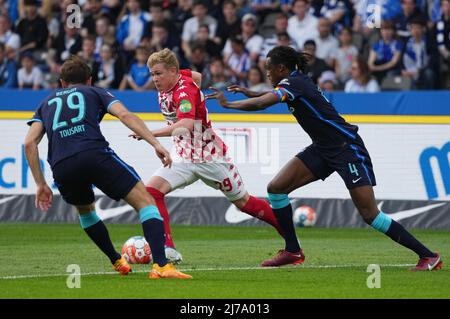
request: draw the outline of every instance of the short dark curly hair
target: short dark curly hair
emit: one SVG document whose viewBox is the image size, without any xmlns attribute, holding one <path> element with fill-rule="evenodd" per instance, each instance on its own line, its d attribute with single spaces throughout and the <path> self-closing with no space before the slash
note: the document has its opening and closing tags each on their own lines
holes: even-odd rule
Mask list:
<svg viewBox="0 0 450 319">
<path fill-rule="evenodd" d="M 61 79 L 70 84 L 82 84 L 86 83 L 91 76 L 91 69 L 83 59 L 75 55 L 73 55 L 65 61 L 62 66 L 61 71 Z"/>
</svg>

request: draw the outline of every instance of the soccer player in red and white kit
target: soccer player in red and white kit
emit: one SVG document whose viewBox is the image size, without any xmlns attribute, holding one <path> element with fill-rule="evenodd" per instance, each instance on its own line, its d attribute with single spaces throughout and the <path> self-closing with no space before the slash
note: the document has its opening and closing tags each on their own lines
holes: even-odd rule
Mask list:
<svg viewBox="0 0 450 319">
<path fill-rule="evenodd" d="M 152 54 L 149 58 L 147 64 L 158 92 L 158 97 L 161 110 L 168 124 L 166 127 L 151 131 L 157 137 L 173 137 L 174 147 L 172 151 L 173 163 L 170 169 L 163 167 L 159 168 L 153 175 L 147 185 L 147 190 L 154 198 L 164 221 L 166 236 L 166 255 L 169 260 L 176 262 L 181 260 L 181 255 L 176 251 L 171 234 L 169 222 L 169 215 L 164 200 L 165 195 L 176 189 L 185 187 L 200 179 L 209 186 L 215 189 L 220 189 L 230 202 L 243 212 L 266 222 L 274 227 L 282 235 L 281 229 L 268 202 L 250 195 L 246 189 L 237 168 L 227 154 L 227 147 L 219 137 L 214 132 L 208 117 L 204 96 L 196 82 L 200 82 L 202 77 L 199 73 L 188 70 L 180 70 L 178 61 L 175 54 L 170 49 L 164 49 Z M 140 136 L 132 136 L 136 139 Z"/>
</svg>

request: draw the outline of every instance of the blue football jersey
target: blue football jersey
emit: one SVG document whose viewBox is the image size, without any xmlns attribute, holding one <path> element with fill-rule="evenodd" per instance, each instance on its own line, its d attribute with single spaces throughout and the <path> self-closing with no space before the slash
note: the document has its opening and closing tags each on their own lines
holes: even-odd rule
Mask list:
<svg viewBox="0 0 450 319">
<path fill-rule="evenodd" d="M 52 167 L 60 161 L 82 151 L 98 148 L 107 148 L 109 144 L 104 137 L 100 130 L 99 123 L 112 105 L 119 101 L 110 92 L 104 89 L 83 85 L 77 85 L 70 88 L 56 90 L 39 105 L 32 119 L 27 122 L 30 126 L 34 121 L 39 121 L 43 123 L 48 140 L 48 162 Z"/>
<path fill-rule="evenodd" d="M 295 117 L 298 122 L 312 140 L 314 145 L 325 151 L 328 150 L 333 152 L 357 138 L 358 127 L 348 123 L 341 117 L 335 108 L 308 76 L 297 71 L 293 71 L 288 78 L 281 80 L 272 92 L 277 96 L 279 102 L 287 103 L 289 110 Z"/>
</svg>

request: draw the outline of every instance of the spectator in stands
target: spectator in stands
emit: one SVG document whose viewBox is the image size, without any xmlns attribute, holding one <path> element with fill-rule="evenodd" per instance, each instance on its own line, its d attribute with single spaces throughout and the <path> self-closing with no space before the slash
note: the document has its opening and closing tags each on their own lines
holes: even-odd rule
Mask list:
<svg viewBox="0 0 450 319">
<path fill-rule="evenodd" d="M 17 66 L 15 60 L 7 57 L 5 44 L 0 42 L 0 88 L 13 88 L 17 87 Z"/>
<path fill-rule="evenodd" d="M 305 41 L 303 51 L 309 55 L 307 65 L 308 63 L 307 71 L 308 71 L 307 75 L 312 79 L 314 83 L 318 84 L 318 79 L 324 71 L 332 70 L 328 64 L 322 59 L 316 57 L 316 44 L 314 40 L 310 39 Z"/>
<path fill-rule="evenodd" d="M 280 0 L 280 8 L 282 12 L 289 15 L 291 14 L 292 8 L 293 0 Z"/>
<path fill-rule="evenodd" d="M 237 15 L 239 19 L 242 19 L 242 17 L 249 13 L 252 13 L 252 11 L 248 3 L 248 0 L 234 0 L 235 4 L 236 2 Z"/>
<path fill-rule="evenodd" d="M 44 87 L 47 88 L 51 88 L 55 87 L 55 86 L 53 82 L 56 77 L 56 82 L 59 82 L 59 76 L 61 69 L 61 65 L 58 61 L 58 54 L 56 50 L 57 49 L 50 48 L 52 49 L 49 49 L 45 56 L 45 66 L 46 74 L 44 74 L 44 78 L 45 82 Z M 56 83 L 56 87 L 58 87 L 59 83 Z"/>
<path fill-rule="evenodd" d="M 242 31 L 240 35 L 244 41 L 245 47 L 249 54 L 252 63 L 256 63 L 262 49 L 263 39 L 260 35 L 256 33 L 257 29 L 257 17 L 253 14 L 246 14 L 242 19 L 241 23 L 241 27 Z M 226 62 L 227 61 L 232 51 L 230 38 L 227 42 L 223 51 L 223 55 Z"/>
<path fill-rule="evenodd" d="M 435 88 L 435 73 L 431 64 L 431 58 L 433 55 L 432 51 L 433 49 L 429 41 L 426 40 L 425 33 L 425 23 L 419 18 L 410 20 L 410 28 L 411 36 L 406 43 L 403 55 L 403 64 L 402 75 L 411 78 L 413 81 L 413 88 L 420 89 L 426 89 L 430 90 Z"/>
<path fill-rule="evenodd" d="M 176 30 L 177 34 L 182 34 L 183 28 L 184 25 L 186 21 L 192 17 L 192 0 L 178 0 L 176 8 L 174 10 L 171 15 L 171 22 L 173 22 Z"/>
<path fill-rule="evenodd" d="M 164 14 L 163 1 L 151 1 L 150 4 L 149 11 L 151 19 L 149 26 L 148 36 L 152 37 L 153 36 L 152 32 L 154 24 L 162 24 L 166 25 L 166 27 L 170 36 L 173 40 L 179 42 L 181 38 L 180 34 L 182 33 L 178 31 L 170 20 L 170 19 L 166 18 Z"/>
<path fill-rule="evenodd" d="M 226 68 L 223 60 L 219 57 L 215 57 L 211 59 L 211 60 L 209 65 L 203 73 L 202 88 L 207 89 L 211 87 L 218 89 L 224 89 L 231 85 L 232 83 L 226 73 Z"/>
<path fill-rule="evenodd" d="M 246 49 L 242 35 L 236 35 L 229 39 L 231 47 L 231 53 L 224 62 L 230 75 L 234 84 L 241 86 L 248 86 L 247 79 L 247 75 L 249 70 L 251 66 L 251 60 L 250 55 Z"/>
<path fill-rule="evenodd" d="M 82 39 L 82 49 L 78 54 L 89 66 L 92 70 L 93 65 L 95 61 L 95 37 L 91 36 L 88 36 Z"/>
<path fill-rule="evenodd" d="M 428 28 L 431 29 L 439 20 L 442 14 L 441 5 L 442 0 L 427 0 L 427 14 L 429 18 L 428 24 Z"/>
<path fill-rule="evenodd" d="M 46 20 L 40 16 L 38 13 L 36 0 L 24 0 L 25 17 L 19 21 L 16 30 L 19 35 L 21 39 L 21 47 L 18 52 L 22 52 L 29 51 L 34 52 L 38 55 L 46 49 L 46 43 L 48 35 L 48 32 Z"/>
<path fill-rule="evenodd" d="M 202 44 L 194 43 L 191 47 L 191 56 L 189 60 L 190 68 L 191 69 L 200 73 L 202 73 L 206 67 L 209 60 L 207 54 L 206 49 Z"/>
<path fill-rule="evenodd" d="M 281 33 L 285 33 L 287 29 L 288 25 L 288 15 L 287 15 L 283 13 L 280 13 L 276 15 L 274 27 L 275 26 L 273 33 L 269 34 L 264 37 L 264 41 L 262 47 L 262 52 L 260 56 L 264 53 L 266 53 L 264 56 L 274 47 L 277 45 L 278 39 L 278 34 Z"/>
<path fill-rule="evenodd" d="M 18 77 L 18 87 L 21 89 L 30 89 L 37 90 L 42 88 L 43 80 L 43 75 L 41 71 L 35 64 L 35 60 L 31 52 L 24 52 L 21 57 L 21 67 L 18 72 L 17 79 Z"/>
<path fill-rule="evenodd" d="M 320 18 L 318 24 L 318 35 L 315 39 L 317 49 L 316 50 L 316 56 L 321 59 L 325 60 L 325 61 L 330 67 L 334 67 L 334 62 L 336 53 L 339 47 L 339 42 L 331 33 L 331 26 L 330 21 L 326 18 Z"/>
<path fill-rule="evenodd" d="M 60 63 L 70 57 L 70 55 L 78 54 L 78 53 L 82 48 L 82 38 L 79 32 L 79 28 L 72 27 L 65 23 L 64 24 L 64 32 L 60 32 L 57 37 L 57 38 L 52 41 L 51 48 L 54 48 L 56 51 L 56 62 Z"/>
<path fill-rule="evenodd" d="M 145 36 L 148 29 L 148 25 L 150 20 L 150 16 L 149 13 L 142 11 L 138 0 L 126 0 L 126 6 L 129 12 L 128 14 L 124 15 L 117 27 L 116 38 L 121 47 L 127 52 L 127 55 L 130 55 L 136 48 L 139 44 L 143 36 Z"/>
<path fill-rule="evenodd" d="M 241 33 L 241 23 L 237 16 L 237 8 L 235 2 L 231 0 L 225 0 L 223 3 L 223 7 L 222 11 L 223 17 L 219 21 L 215 36 L 214 41 L 220 46 L 221 50 L 223 49 L 227 40 L 230 36 L 235 35 Z"/>
<path fill-rule="evenodd" d="M 397 33 L 398 38 L 404 43 L 406 42 L 411 35 L 410 28 L 410 22 L 412 19 L 417 21 L 420 20 L 425 24 L 427 19 L 426 17 L 416 5 L 416 0 L 401 0 L 402 11 L 393 19 Z"/>
<path fill-rule="evenodd" d="M 209 34 L 210 34 L 208 25 L 205 24 L 200 26 L 193 42 L 204 47 L 209 58 L 212 57 L 221 56 L 221 50 L 219 46 L 211 39 L 210 40 Z"/>
<path fill-rule="evenodd" d="M 105 12 L 110 18 L 110 22 L 112 23 L 119 20 L 119 16 L 122 10 L 123 4 L 123 0 L 102 0 L 102 7 Z"/>
<path fill-rule="evenodd" d="M 385 21 L 392 20 L 396 16 L 398 16 L 401 12 L 400 0 L 354 0 L 355 15 L 353 21 L 353 32 L 363 34 L 365 38 L 370 35 L 374 30 L 376 26 L 376 22 L 381 22 L 376 15 L 379 7 L 381 10 L 381 20 Z"/>
<path fill-rule="evenodd" d="M 12 25 L 16 25 L 15 24 L 19 16 L 18 8 L 18 4 L 19 0 L 0 0 L 0 13 L 1 15 L 5 14 L 9 16 L 11 20 Z"/>
<path fill-rule="evenodd" d="M 11 31 L 11 21 L 9 17 L 6 13 L 0 15 L 0 43 L 3 43 L 5 46 L 6 52 L 11 53 L 11 57 L 15 57 L 15 53 L 19 51 L 20 45 L 20 39 L 19 35 Z"/>
<path fill-rule="evenodd" d="M 276 12 L 280 10 L 280 5 L 277 0 L 250 0 L 250 7 L 253 13 L 254 13 L 259 17 L 261 25 L 264 21 L 266 16 L 270 13 Z"/>
<path fill-rule="evenodd" d="M 321 16 L 327 18 L 330 22 L 333 25 L 338 23 L 340 24 L 344 24 L 343 20 L 345 15 L 346 15 L 346 10 L 345 2 L 342 0 L 324 0 L 323 5 L 320 11 Z"/>
<path fill-rule="evenodd" d="M 99 87 L 117 89 L 123 77 L 123 69 L 120 60 L 115 59 L 113 53 L 113 48 L 108 44 L 106 43 L 102 45 L 100 53 L 100 60 L 95 62 L 93 66 L 92 73 L 92 81 L 94 85 Z"/>
<path fill-rule="evenodd" d="M 140 46 L 136 50 L 135 56 L 136 60 L 131 66 L 128 74 L 124 76 L 119 87 L 120 90 L 123 90 L 131 88 L 133 90 L 142 92 L 148 90 L 155 89 L 155 86 L 152 80 L 151 75 L 147 66 L 147 61 L 150 53 L 146 47 Z"/>
<path fill-rule="evenodd" d="M 436 26 L 435 32 L 437 47 L 439 51 L 440 59 L 440 80 L 442 88 L 450 88 L 450 0 L 442 0 L 441 5 L 442 16 L 437 23 Z"/>
<path fill-rule="evenodd" d="M 272 90 L 273 88 L 271 85 L 265 82 L 265 78 L 263 73 L 258 67 L 254 66 L 252 67 L 251 67 L 248 73 L 248 85 L 250 90 L 254 92 L 264 92 Z"/>
<path fill-rule="evenodd" d="M 150 40 L 150 51 L 153 52 L 159 51 L 165 48 L 168 48 L 174 52 L 178 55 L 180 55 L 181 51 L 180 43 L 179 38 L 172 33 L 169 33 L 169 26 L 164 22 L 160 22 L 152 24 L 152 37 L 148 40 Z"/>
<path fill-rule="evenodd" d="M 95 42 L 95 58 L 98 59 L 100 58 L 100 52 L 103 44 L 107 44 L 111 46 L 111 48 L 115 51 L 119 49 L 119 46 L 112 31 L 113 28 L 111 27 L 109 19 L 107 16 L 101 16 L 96 20 L 95 27 L 95 33 L 96 37 Z"/>
<path fill-rule="evenodd" d="M 399 62 L 401 58 L 401 43 L 395 39 L 395 27 L 393 23 L 389 21 L 386 21 L 381 23 L 381 39 L 373 45 L 369 55 L 368 63 L 370 71 L 372 72 L 380 84 L 383 80 L 386 75 L 392 76 L 399 73 Z"/>
<path fill-rule="evenodd" d="M 292 10 L 295 15 L 289 18 L 287 31 L 291 38 L 295 41 L 298 48 L 303 48 L 305 41 L 309 39 L 315 39 L 318 35 L 318 19 L 310 13 L 310 4 L 308 0 L 294 0 Z"/>
<path fill-rule="evenodd" d="M 216 32 L 217 26 L 217 21 L 212 17 L 208 15 L 207 8 L 203 1 L 195 0 L 193 5 L 192 10 L 193 17 L 187 20 L 184 25 L 182 35 L 181 37 L 182 41 L 182 48 L 186 57 L 189 59 L 191 54 L 190 45 L 191 41 L 194 40 L 200 26 L 201 25 L 205 24 L 209 26 L 210 38 L 213 38 Z"/>
<path fill-rule="evenodd" d="M 330 92 L 335 91 L 338 83 L 337 81 L 336 74 L 332 71 L 324 71 L 321 75 L 318 80 L 318 84 L 319 88 L 323 91 Z"/>
<path fill-rule="evenodd" d="M 50 19 L 47 24 L 49 34 L 47 35 L 50 39 L 50 43 L 54 42 L 59 35 L 64 32 L 64 27 L 67 20 L 68 15 L 70 14 L 70 10 L 67 10 L 69 5 L 77 4 L 77 0 L 63 0 L 59 2 L 59 6 L 53 6 L 53 15 Z M 89 33 L 86 29 L 85 34 Z M 80 33 L 82 35 L 83 33 L 83 29 Z"/>
<path fill-rule="evenodd" d="M 362 56 L 358 56 L 352 63 L 351 70 L 351 79 L 346 82 L 345 88 L 345 92 L 350 93 L 373 93 L 381 91 L 376 80 L 371 77 L 370 71 L 368 65 Z"/>
<path fill-rule="evenodd" d="M 351 67 L 352 63 L 358 55 L 358 51 L 356 47 L 352 43 L 352 32 L 350 28 L 344 28 L 340 31 L 339 38 L 340 42 L 340 46 L 336 53 L 335 60 L 335 72 L 340 83 L 343 84 L 350 78 Z"/>
<path fill-rule="evenodd" d="M 110 18 L 106 15 L 102 9 L 102 0 L 87 0 L 83 8 L 83 14 L 82 33 L 81 31 L 82 36 L 86 36 L 89 34 L 93 34 L 97 32 L 97 21 L 101 18 L 106 17 L 108 21 L 106 23 L 109 27 Z M 97 53 L 100 50 L 96 50 Z"/>
<path fill-rule="evenodd" d="M 266 59 L 268 52 L 276 46 L 289 46 L 295 49 L 296 50 L 298 49 L 295 43 L 290 37 L 286 31 L 281 31 L 275 35 L 276 42 L 274 43 L 267 41 L 265 41 L 265 45 L 264 45 L 259 58 L 258 65 L 261 71 L 265 71 L 265 65 Z"/>
</svg>

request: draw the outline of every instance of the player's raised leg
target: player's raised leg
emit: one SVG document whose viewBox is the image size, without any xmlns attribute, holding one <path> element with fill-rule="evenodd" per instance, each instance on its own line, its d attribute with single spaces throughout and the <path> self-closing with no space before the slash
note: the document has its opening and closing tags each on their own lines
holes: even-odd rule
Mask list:
<svg viewBox="0 0 450 319">
<path fill-rule="evenodd" d="M 414 251 L 419 257 L 419 262 L 412 270 L 422 271 L 423 270 L 436 270 L 440 269 L 442 265 L 442 261 L 439 254 L 431 251 L 426 247 L 411 234 L 400 224 L 381 211 L 378 210 L 376 203 L 372 186 L 368 185 L 355 188 L 350 190 L 350 194 L 354 203 L 365 222 L 377 230 L 383 233 L 401 245 Z"/>
<path fill-rule="evenodd" d="M 156 207 L 154 199 L 148 194 L 143 183 L 139 181 L 128 194 L 124 199 L 139 213 L 139 215 L 145 237 L 150 246 L 154 263 L 153 268 L 149 275 L 150 279 L 169 278 L 174 278 L 187 279 L 192 277 L 177 270 L 175 268 L 172 264 L 167 262 L 164 248 L 165 236 L 163 219 L 157 207 Z"/>
<path fill-rule="evenodd" d="M 97 246 L 110 260 L 114 269 L 122 275 L 127 275 L 131 270 L 131 268 L 124 258 L 116 251 L 112 243 L 107 229 L 105 225 L 95 212 L 95 204 L 94 203 L 87 205 L 76 205 L 79 214 L 79 218 L 81 226 L 89 237 Z"/>
<path fill-rule="evenodd" d="M 247 192 L 245 192 L 244 196 L 241 198 L 232 202 L 238 209 L 245 213 L 249 215 L 265 222 L 269 224 L 275 228 L 279 234 L 283 237 L 284 235 L 283 231 L 278 222 L 274 214 L 272 209 L 269 204 L 265 200 L 255 197 L 251 195 Z"/>
<path fill-rule="evenodd" d="M 263 267 L 276 267 L 291 264 L 298 264 L 303 262 L 305 258 L 303 251 L 297 238 L 292 218 L 292 208 L 288 196 L 289 193 L 298 188 L 317 180 L 313 174 L 299 158 L 295 157 L 289 161 L 273 179 L 267 187 L 269 199 L 274 213 L 284 233 L 285 244 L 285 248 L 279 251 L 277 255 L 273 258 L 265 261 L 262 264 Z"/>
</svg>

